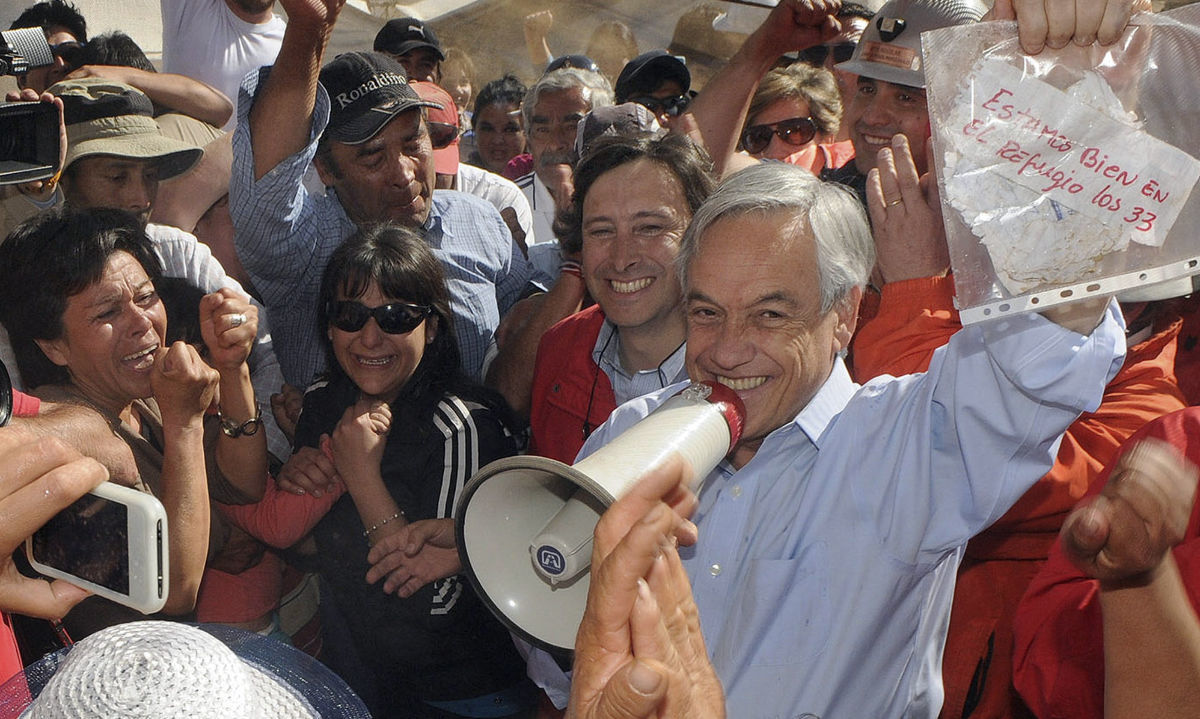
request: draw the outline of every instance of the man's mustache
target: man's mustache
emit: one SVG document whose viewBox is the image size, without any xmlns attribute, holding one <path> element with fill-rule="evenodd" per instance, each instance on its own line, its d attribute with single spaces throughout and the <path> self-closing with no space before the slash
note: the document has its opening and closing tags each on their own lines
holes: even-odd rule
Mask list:
<svg viewBox="0 0 1200 719">
<path fill-rule="evenodd" d="M 550 151 L 542 153 L 538 161 L 538 165 L 542 166 L 562 164 L 573 164 L 574 160 L 573 153 L 566 151 L 562 152 L 556 151 Z"/>
</svg>

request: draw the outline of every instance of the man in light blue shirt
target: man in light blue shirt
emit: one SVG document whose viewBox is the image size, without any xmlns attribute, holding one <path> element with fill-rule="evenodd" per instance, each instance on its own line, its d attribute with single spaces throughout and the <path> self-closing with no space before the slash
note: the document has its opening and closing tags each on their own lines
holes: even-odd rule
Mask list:
<svg viewBox="0 0 1200 719">
<path fill-rule="evenodd" d="M 727 694 L 728 715 L 742 719 L 785 717 L 937 717 L 942 704 L 941 657 L 957 566 L 967 540 L 999 517 L 1051 466 L 1062 432 L 1079 413 L 1098 406 L 1104 386 L 1124 358 L 1123 327 L 1115 305 L 1072 322 L 1072 330 L 1032 313 L 965 329 L 937 354 L 927 374 L 877 380 L 861 388 L 851 381 L 840 355 L 853 333 L 863 285 L 873 264 L 873 242 L 861 207 L 851 193 L 786 164 L 766 163 L 733 176 L 699 209 L 684 239 L 679 263 L 687 303 L 687 369 L 691 379 L 721 382 L 737 391 L 746 406 L 746 430 L 729 458 L 707 477 L 699 495 L 700 542 L 680 551 L 693 586 L 708 650 Z M 654 409 L 682 387 L 676 384 L 620 407 L 582 450 L 588 455 Z"/>
</svg>

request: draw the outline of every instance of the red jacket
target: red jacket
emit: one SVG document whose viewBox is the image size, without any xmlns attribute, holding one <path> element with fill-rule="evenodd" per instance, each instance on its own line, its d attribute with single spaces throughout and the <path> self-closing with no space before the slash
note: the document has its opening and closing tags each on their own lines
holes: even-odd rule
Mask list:
<svg viewBox="0 0 1200 719">
<path fill-rule="evenodd" d="M 1056 542 L 1045 566 L 1033 580 L 1019 606 L 1014 627 L 1015 638 L 1013 679 L 1017 690 L 1038 716 L 1044 719 L 1090 719 L 1103 716 L 1104 663 L 1098 582 L 1085 576 L 1069 562 Z M 1135 435 L 1137 439 L 1152 437 L 1164 439 L 1182 451 L 1191 462 L 1200 465 L 1200 407 L 1190 407 L 1150 423 Z M 1184 540 L 1172 550 L 1193 608 L 1200 613 L 1200 503 L 1195 503 Z M 1090 486 L 1089 496 L 1100 492 L 1108 478 L 1107 471 Z"/>
<path fill-rule="evenodd" d="M 1177 319 L 1145 341 L 1129 349 L 1123 367 L 1105 389 L 1101 405 L 1094 413 L 1084 414 L 1066 430 L 1054 467 L 990 528 L 970 541 L 959 570 L 943 662 L 945 697 L 942 719 L 971 716 L 1005 718 L 1030 716 L 1011 686 L 1012 621 L 1020 598 L 1049 553 L 1064 518 L 1107 464 L 1113 461 L 1121 444 L 1149 421 L 1185 406 L 1174 373 L 1176 339 L 1181 324 Z M 861 312 L 864 321 L 853 342 L 853 370 L 860 383 L 880 374 L 902 374 L 925 370 L 933 351 L 961 326 L 952 304 L 953 280 L 948 277 L 913 280 L 886 285 L 881 298 L 873 293 L 865 298 Z"/>
<path fill-rule="evenodd" d="M 530 422 L 532 435 L 530 453 L 572 464 L 588 435 L 602 424 L 616 407 L 614 392 L 609 378 L 592 359 L 592 353 L 605 317 L 597 304 L 560 321 L 543 334 L 537 353 L 531 403 Z"/>
</svg>

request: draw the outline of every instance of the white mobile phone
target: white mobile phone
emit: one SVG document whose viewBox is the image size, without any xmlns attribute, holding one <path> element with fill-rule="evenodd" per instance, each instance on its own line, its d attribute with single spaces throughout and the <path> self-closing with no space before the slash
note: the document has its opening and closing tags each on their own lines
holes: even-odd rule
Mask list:
<svg viewBox="0 0 1200 719">
<path fill-rule="evenodd" d="M 26 553 L 33 568 L 44 575 L 65 580 L 98 595 L 148 614 L 159 611 L 166 601 L 169 581 L 167 519 L 163 505 L 152 495 L 106 481 L 56 515 L 26 541 Z"/>
</svg>

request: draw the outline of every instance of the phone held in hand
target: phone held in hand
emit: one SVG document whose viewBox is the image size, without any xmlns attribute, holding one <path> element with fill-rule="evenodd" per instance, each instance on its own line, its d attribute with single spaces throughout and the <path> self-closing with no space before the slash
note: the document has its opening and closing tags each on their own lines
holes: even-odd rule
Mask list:
<svg viewBox="0 0 1200 719">
<path fill-rule="evenodd" d="M 33 568 L 44 575 L 65 580 L 97 595 L 147 614 L 159 611 L 165 604 L 168 587 L 168 549 L 166 513 L 161 503 L 151 495 L 109 482 L 105 482 L 67 507 L 26 540 L 26 553 Z"/>
</svg>

